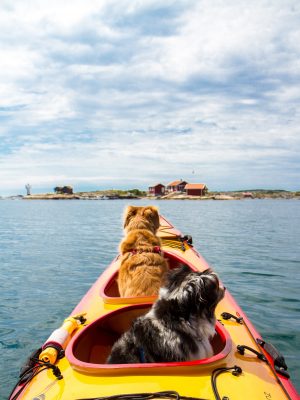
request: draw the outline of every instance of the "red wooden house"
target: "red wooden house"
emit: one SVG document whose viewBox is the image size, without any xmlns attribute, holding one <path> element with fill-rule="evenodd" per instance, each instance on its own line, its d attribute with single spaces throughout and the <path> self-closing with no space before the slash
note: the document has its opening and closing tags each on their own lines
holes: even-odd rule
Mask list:
<svg viewBox="0 0 300 400">
<path fill-rule="evenodd" d="M 149 187 L 149 194 L 155 196 L 161 196 L 165 194 L 165 186 L 162 184 L 160 183 L 153 186 Z"/>
<path fill-rule="evenodd" d="M 178 192 L 183 192 L 187 183 L 186 181 L 181 180 L 177 180 L 172 182 L 167 185 L 167 191 L 170 192 L 175 192 L 180 191 Z"/>
<path fill-rule="evenodd" d="M 196 196 L 204 196 L 207 192 L 208 189 L 207 188 L 205 184 L 190 183 L 185 185 L 185 190 L 187 194 L 187 195 Z"/>
</svg>

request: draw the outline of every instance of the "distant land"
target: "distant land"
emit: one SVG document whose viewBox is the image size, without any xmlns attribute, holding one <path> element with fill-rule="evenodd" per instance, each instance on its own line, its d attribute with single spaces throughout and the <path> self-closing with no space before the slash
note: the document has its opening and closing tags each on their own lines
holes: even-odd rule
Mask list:
<svg viewBox="0 0 300 400">
<path fill-rule="evenodd" d="M 77 192 L 70 194 L 47 193 L 26 195 L 16 195 L 4 197 L 0 197 L 1 200 L 77 200 L 107 200 L 130 199 L 144 199 L 171 200 L 232 200 L 255 199 L 296 199 L 300 200 L 300 191 L 292 192 L 294 191 L 259 189 L 232 191 L 225 191 L 219 192 L 215 191 L 209 192 L 204 196 L 189 196 L 182 192 L 173 192 L 160 197 L 149 196 L 148 192 L 137 189 L 130 189 L 128 190 L 103 190 L 95 191 Z"/>
</svg>

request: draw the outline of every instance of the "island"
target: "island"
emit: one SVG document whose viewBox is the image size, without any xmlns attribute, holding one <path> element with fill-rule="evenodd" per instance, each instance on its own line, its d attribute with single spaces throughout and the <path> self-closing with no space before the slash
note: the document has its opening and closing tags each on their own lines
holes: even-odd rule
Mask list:
<svg viewBox="0 0 300 400">
<path fill-rule="evenodd" d="M 267 199 L 293 199 L 300 200 L 300 191 L 272 190 L 260 189 L 233 191 L 209 191 L 203 196 L 188 195 L 183 192 L 173 192 L 160 196 L 154 196 L 145 191 L 138 189 L 121 190 L 115 189 L 111 189 L 109 190 L 104 190 L 64 193 L 47 193 L 9 196 L 0 198 L 0 199 L 23 200 L 117 200 L 128 199 L 137 200 L 141 199 L 158 200 L 198 200 L 202 201 L 209 200 L 244 200 Z"/>
</svg>

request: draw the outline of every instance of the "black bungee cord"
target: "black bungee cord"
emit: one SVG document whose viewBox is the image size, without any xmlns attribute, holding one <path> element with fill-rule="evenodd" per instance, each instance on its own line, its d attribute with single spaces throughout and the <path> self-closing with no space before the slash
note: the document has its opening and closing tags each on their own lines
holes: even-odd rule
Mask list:
<svg viewBox="0 0 300 400">
<path fill-rule="evenodd" d="M 215 369 L 212 373 L 211 380 L 212 387 L 215 397 L 216 400 L 222 400 L 219 394 L 216 383 L 216 380 L 219 375 L 225 372 L 233 371 L 232 372 L 232 373 L 234 376 L 238 376 L 242 373 L 242 369 L 238 366 L 234 365 L 236 366 L 231 367 L 227 367 L 219 368 Z"/>
<path fill-rule="evenodd" d="M 11 400 L 17 400 L 18 397 L 22 392 L 30 381 L 42 372 L 48 369 L 52 369 L 52 371 L 57 380 L 61 380 L 63 377 L 59 368 L 55 365 L 48 362 L 44 362 L 38 359 L 32 358 L 32 359 L 36 364 L 23 372 L 20 376 L 19 380 L 12 390 L 8 398 Z M 13 397 L 11 397 L 16 389 L 19 385 L 22 385 L 20 389 L 19 389 L 17 393 L 15 393 Z M 25 376 L 30 373 L 31 373 L 25 381 L 23 381 L 24 376 Z M 34 371 L 37 370 L 36 372 Z"/>
<path fill-rule="evenodd" d="M 174 391 L 162 391 L 164 392 L 143 393 L 121 394 L 105 397 L 100 397 L 88 398 L 76 399 L 79 400 L 143 400 L 160 399 L 164 399 L 187 400 L 208 400 L 208 399 L 183 396 L 181 396 L 178 392 Z"/>
</svg>

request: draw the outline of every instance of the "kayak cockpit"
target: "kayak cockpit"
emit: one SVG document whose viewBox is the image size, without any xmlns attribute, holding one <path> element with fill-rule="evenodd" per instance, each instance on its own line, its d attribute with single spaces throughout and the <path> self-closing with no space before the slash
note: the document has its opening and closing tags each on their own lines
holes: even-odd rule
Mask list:
<svg viewBox="0 0 300 400">
<path fill-rule="evenodd" d="M 115 342 L 125 331 L 129 329 L 132 322 L 135 318 L 148 312 L 152 304 L 136 304 L 123 307 L 111 312 L 101 317 L 80 331 L 71 341 L 66 350 L 66 356 L 73 368 L 82 372 L 94 374 L 106 372 L 114 373 L 115 371 L 128 373 L 128 369 L 136 373 L 137 368 L 147 369 L 171 367 L 190 367 L 203 366 L 217 361 L 227 356 L 231 348 L 231 340 L 227 332 L 221 324 L 217 321 L 216 330 L 216 334 L 212 342 L 212 346 L 215 354 L 210 358 L 199 360 L 185 362 L 132 364 L 106 364 L 106 360 L 110 353 L 112 347 Z"/>
<path fill-rule="evenodd" d="M 100 295 L 103 300 L 105 304 L 132 304 L 152 302 L 155 300 L 156 296 L 131 297 L 131 298 L 120 297 L 117 280 L 118 276 L 118 270 L 115 273 L 111 275 L 109 279 L 105 282 L 100 291 Z M 187 263 L 187 261 L 177 255 L 167 251 L 164 251 L 164 257 L 167 261 L 170 269 L 174 269 L 184 265 L 188 266 L 192 271 L 196 271 L 195 267 L 191 264 Z"/>
</svg>

